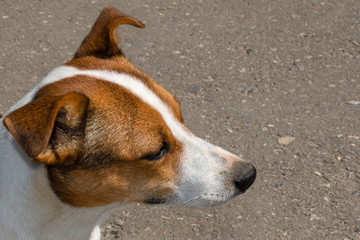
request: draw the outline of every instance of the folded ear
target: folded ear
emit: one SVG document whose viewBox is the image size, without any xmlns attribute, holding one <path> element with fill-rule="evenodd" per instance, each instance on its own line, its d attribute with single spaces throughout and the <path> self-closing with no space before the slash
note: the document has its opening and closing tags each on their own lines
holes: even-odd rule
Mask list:
<svg viewBox="0 0 360 240">
<path fill-rule="evenodd" d="M 83 143 L 85 132 L 86 116 L 89 100 L 85 95 L 77 93 L 70 93 L 63 96 L 40 97 L 20 108 L 12 112 L 5 117 L 3 121 L 5 126 L 28 156 L 34 161 L 49 164 L 70 163 L 70 160 L 74 160 L 84 149 Z"/>
<path fill-rule="evenodd" d="M 144 24 L 134 18 L 125 15 L 115 8 L 111 7 L 106 7 L 100 14 L 91 29 L 89 34 L 85 37 L 80 46 L 74 55 L 74 59 L 87 56 L 92 56 L 100 58 L 110 58 L 117 55 L 122 55 L 121 51 L 118 47 L 118 42 L 115 30 L 119 25 L 124 24 L 129 24 L 140 28 L 144 28 L 146 26 Z"/>
</svg>

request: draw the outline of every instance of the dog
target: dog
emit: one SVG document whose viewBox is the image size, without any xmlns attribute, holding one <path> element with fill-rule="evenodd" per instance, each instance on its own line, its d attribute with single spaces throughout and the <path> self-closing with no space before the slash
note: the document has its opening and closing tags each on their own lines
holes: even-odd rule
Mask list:
<svg viewBox="0 0 360 240">
<path fill-rule="evenodd" d="M 253 165 L 242 160 L 238 157 L 193 135 L 184 125 L 179 103 L 176 98 L 147 75 L 132 65 L 126 58 L 118 46 L 115 29 L 122 24 L 127 24 L 144 29 L 144 24 L 112 7 L 105 7 L 74 55 L 73 59 L 49 73 L 37 86 L 17 103 L 3 116 L 0 128 L 0 238 L 8 240 L 19 239 L 33 240 L 58 239 L 80 240 L 85 239 L 100 240 L 100 226 L 112 212 L 128 203 L 135 202 L 153 204 L 179 204 L 196 207 L 209 207 L 221 204 L 246 191 L 256 178 L 256 171 Z"/>
</svg>

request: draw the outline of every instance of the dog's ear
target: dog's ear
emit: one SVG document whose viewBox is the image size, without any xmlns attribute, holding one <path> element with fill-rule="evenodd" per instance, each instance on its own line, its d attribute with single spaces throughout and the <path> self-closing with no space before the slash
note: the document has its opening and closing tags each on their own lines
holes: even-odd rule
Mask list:
<svg viewBox="0 0 360 240">
<path fill-rule="evenodd" d="M 59 164 L 64 163 L 68 164 L 77 157 L 83 150 L 87 110 L 89 103 L 89 99 L 85 95 L 76 93 L 70 93 L 63 96 L 39 97 L 26 105 L 12 112 L 6 116 L 3 121 L 5 126 L 25 152 L 33 161 L 48 164 Z"/>
<path fill-rule="evenodd" d="M 111 7 L 105 7 L 98 17 L 96 21 L 92 27 L 89 33 L 84 39 L 75 54 L 74 59 L 87 56 L 92 56 L 100 58 L 110 58 L 118 55 L 122 55 L 122 53 L 118 46 L 118 41 L 116 35 L 116 29 L 119 25 L 124 24 L 129 24 L 139 28 L 143 28 L 146 26 L 144 24 L 134 18 L 125 15 L 115 8 Z"/>
</svg>

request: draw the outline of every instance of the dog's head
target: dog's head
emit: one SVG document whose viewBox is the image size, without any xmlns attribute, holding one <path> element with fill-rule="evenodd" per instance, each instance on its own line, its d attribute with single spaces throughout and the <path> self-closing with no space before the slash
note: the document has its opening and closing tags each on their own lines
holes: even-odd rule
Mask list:
<svg viewBox="0 0 360 240">
<path fill-rule="evenodd" d="M 124 202 L 173 203 L 195 206 L 210 206 L 220 204 L 245 191 L 254 182 L 256 173 L 255 168 L 227 151 L 203 141 L 192 134 L 183 123 L 179 102 L 167 91 L 129 62 L 118 47 L 115 32 L 117 26 L 124 23 L 143 28 L 144 24 L 133 18 L 125 15 L 113 8 L 107 7 L 102 12 L 70 62 L 57 69 L 57 74 L 66 76 L 43 85 L 36 93 L 31 102 L 5 116 L 4 124 L 27 155 L 35 162 L 46 164 L 48 176 L 51 187 L 60 200 L 73 206 L 84 207 L 99 206 L 119 201 Z"/>
</svg>

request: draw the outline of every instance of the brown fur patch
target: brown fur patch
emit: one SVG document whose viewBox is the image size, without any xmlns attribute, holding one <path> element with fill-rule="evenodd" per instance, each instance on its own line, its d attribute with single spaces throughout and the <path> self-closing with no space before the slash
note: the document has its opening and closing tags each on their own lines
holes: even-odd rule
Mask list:
<svg viewBox="0 0 360 240">
<path fill-rule="evenodd" d="M 115 201 L 145 201 L 149 199 L 161 199 L 170 197 L 176 186 L 178 172 L 178 164 L 181 151 L 181 144 L 174 137 L 159 113 L 132 93 L 117 84 L 85 76 L 77 76 L 53 83 L 45 86 L 38 91 L 37 97 L 53 96 L 62 95 L 74 90 L 87 96 L 90 100 L 86 121 L 83 146 L 85 146 L 84 154 L 80 156 L 69 164 L 57 164 L 48 166 L 48 173 L 52 188 L 62 201 L 75 206 L 99 206 Z M 161 160 L 147 160 L 142 158 L 157 152 L 161 147 L 164 141 L 169 145 L 169 151 Z"/>
<path fill-rule="evenodd" d="M 94 163 L 98 161 L 101 163 L 96 169 L 89 168 L 83 169 L 81 165 L 73 168 L 65 168 L 61 166 L 48 166 L 48 172 L 50 181 L 52 187 L 61 200 L 76 207 L 90 207 L 104 205 L 115 201 L 126 202 L 143 202 L 149 199 L 166 199 L 172 196 L 177 184 L 176 176 L 178 175 L 177 168 L 178 158 L 177 154 L 179 150 L 176 144 L 167 155 L 163 159 L 155 161 L 150 161 L 141 159 L 127 160 L 122 160 L 122 155 L 103 154 L 99 153 L 91 156 L 90 161 Z M 102 158 L 107 158 L 106 162 L 111 161 L 109 166 L 102 164 Z"/>
</svg>

